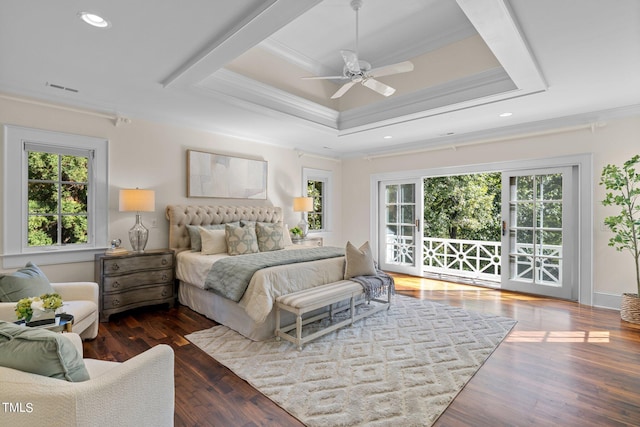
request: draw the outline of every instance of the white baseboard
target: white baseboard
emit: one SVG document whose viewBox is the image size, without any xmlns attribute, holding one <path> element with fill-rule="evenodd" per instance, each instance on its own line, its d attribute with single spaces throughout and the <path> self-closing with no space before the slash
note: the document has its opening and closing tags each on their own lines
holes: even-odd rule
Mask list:
<svg viewBox="0 0 640 427">
<path fill-rule="evenodd" d="M 594 292 L 593 299 L 593 306 L 598 307 L 611 309 L 620 310 L 622 296 L 618 294 L 614 294 L 598 292 Z"/>
</svg>

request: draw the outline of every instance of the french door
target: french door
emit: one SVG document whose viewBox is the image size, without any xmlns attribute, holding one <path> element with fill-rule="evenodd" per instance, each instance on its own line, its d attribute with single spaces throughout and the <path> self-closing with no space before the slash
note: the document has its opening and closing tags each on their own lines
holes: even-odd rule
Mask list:
<svg viewBox="0 0 640 427">
<path fill-rule="evenodd" d="M 422 275 L 422 237 L 423 187 L 421 179 L 409 179 L 411 180 L 388 181 L 381 182 L 379 186 L 379 202 L 378 258 L 381 269 L 418 276 Z"/>
<path fill-rule="evenodd" d="M 521 170 L 503 173 L 502 186 L 502 271 L 501 288 L 540 295 L 576 300 L 578 296 L 577 273 L 577 232 L 578 228 L 577 203 L 577 192 L 574 186 L 574 170 L 570 167 L 557 167 L 547 169 Z"/>
</svg>

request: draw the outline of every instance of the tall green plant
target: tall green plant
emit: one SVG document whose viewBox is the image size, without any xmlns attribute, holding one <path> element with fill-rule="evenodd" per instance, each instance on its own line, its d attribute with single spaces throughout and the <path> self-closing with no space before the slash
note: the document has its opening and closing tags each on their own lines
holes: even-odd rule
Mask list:
<svg viewBox="0 0 640 427">
<path fill-rule="evenodd" d="M 609 241 L 609 245 L 620 251 L 628 250 L 633 256 L 635 263 L 637 294 L 640 298 L 640 171 L 636 171 L 636 167 L 640 162 L 640 155 L 635 155 L 621 166 L 609 165 L 604 167 L 601 177 L 600 185 L 604 185 L 608 191 L 602 203 L 605 206 L 618 206 L 622 208 L 618 215 L 606 217 L 604 222 L 615 235 Z"/>
</svg>

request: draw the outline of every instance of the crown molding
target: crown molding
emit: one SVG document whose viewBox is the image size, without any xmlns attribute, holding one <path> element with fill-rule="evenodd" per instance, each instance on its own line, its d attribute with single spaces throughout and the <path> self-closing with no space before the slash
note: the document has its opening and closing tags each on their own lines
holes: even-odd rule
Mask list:
<svg viewBox="0 0 640 427">
<path fill-rule="evenodd" d="M 271 110 L 275 110 L 292 116 L 336 129 L 339 115 L 337 111 L 271 86 L 226 69 L 222 69 L 195 86 L 200 89 L 221 93 L 233 98 L 238 98 L 245 101 Z"/>
<path fill-rule="evenodd" d="M 462 108 L 459 104 L 467 102 L 471 105 L 476 105 L 487 102 L 484 98 L 501 94 L 501 99 L 513 96 L 517 88 L 502 68 L 498 67 L 474 75 L 458 79 L 401 96 L 386 98 L 384 108 L 374 104 L 356 108 L 343 112 L 340 116 L 338 126 L 341 135 L 346 135 L 369 129 L 374 125 L 376 126 L 392 124 L 408 120 L 413 120 Z"/>
</svg>

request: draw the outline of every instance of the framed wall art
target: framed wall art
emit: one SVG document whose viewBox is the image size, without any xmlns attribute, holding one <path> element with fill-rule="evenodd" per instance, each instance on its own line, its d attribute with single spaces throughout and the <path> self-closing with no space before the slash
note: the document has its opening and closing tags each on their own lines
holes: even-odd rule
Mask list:
<svg viewBox="0 0 640 427">
<path fill-rule="evenodd" d="M 194 197 L 253 199 L 267 200 L 267 170 L 268 166 L 266 161 L 236 157 L 192 150 L 187 150 L 187 197 Z"/>
</svg>

